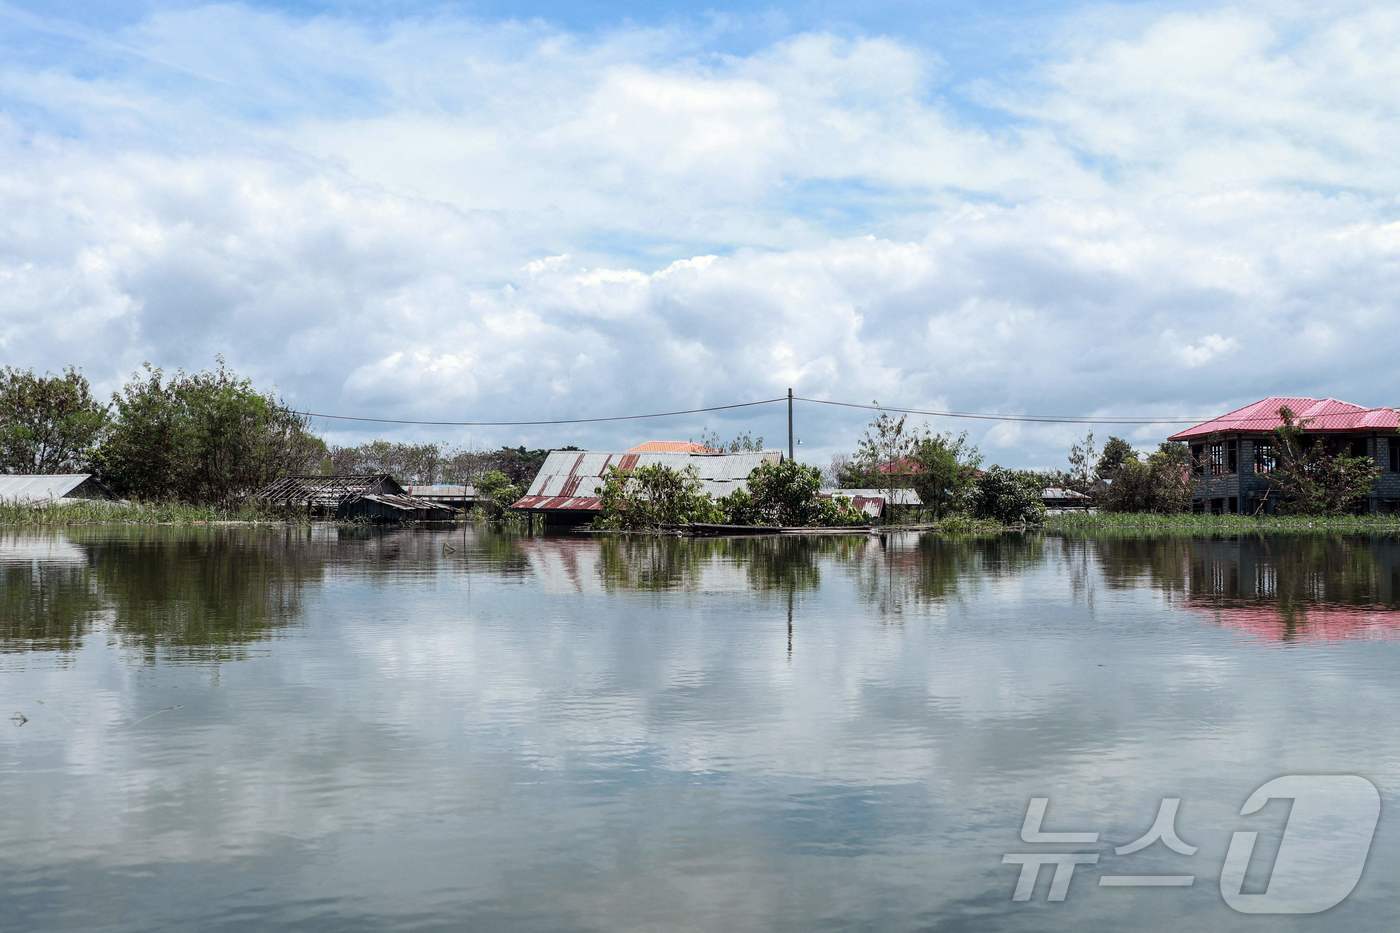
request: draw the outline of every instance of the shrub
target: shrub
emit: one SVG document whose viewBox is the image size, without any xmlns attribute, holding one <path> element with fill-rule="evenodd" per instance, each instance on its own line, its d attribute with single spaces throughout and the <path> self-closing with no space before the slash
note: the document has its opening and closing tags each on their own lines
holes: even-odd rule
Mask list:
<svg viewBox="0 0 1400 933">
<path fill-rule="evenodd" d="M 652 530 L 667 526 L 719 521 L 722 517 L 714 502 L 702 491 L 698 477 L 692 466 L 683 472 L 661 464 L 654 464 L 627 471 L 615 467 L 610 469 L 601 492 L 601 513 L 594 522 L 595 527 L 619 530 Z"/>
<path fill-rule="evenodd" d="M 1045 510 L 1040 498 L 1040 490 L 1035 483 L 1017 472 L 997 466 L 993 466 L 980 475 L 975 482 L 971 497 L 971 504 L 975 517 L 1009 524 L 1017 523 L 1040 524 L 1044 520 Z"/>
</svg>

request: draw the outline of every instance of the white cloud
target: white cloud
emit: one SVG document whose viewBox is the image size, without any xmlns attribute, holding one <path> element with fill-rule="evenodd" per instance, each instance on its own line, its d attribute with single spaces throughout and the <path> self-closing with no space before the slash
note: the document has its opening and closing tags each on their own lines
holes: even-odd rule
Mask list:
<svg viewBox="0 0 1400 933">
<path fill-rule="evenodd" d="M 715 52 L 684 30 L 624 29 L 583 38 L 536 24 L 484 24 L 445 16 L 370 27 L 329 17 L 295 19 L 228 6 L 159 13 L 89 51 L 102 65 L 0 66 L 0 211 L 0 359 L 49 368 L 77 362 L 107 390 L 141 361 L 205 366 L 215 353 L 309 408 L 440 420 L 593 416 L 799 394 L 924 407 L 1052 413 L 1203 415 L 1274 392 L 1326 394 L 1381 405 L 1389 388 L 1374 381 L 1395 353 L 1400 244 L 1396 215 L 1400 15 L 1361 6 L 1327 15 L 1297 9 L 1071 18 L 1026 71 L 966 86 L 936 53 L 890 38 L 799 34 L 744 54 Z M 785 424 L 778 409 L 611 428 L 473 432 L 479 442 L 608 444 L 642 433 L 690 436 L 709 426 L 779 436 Z M 1071 429 L 970 427 L 1003 463 L 1053 463 Z M 809 458 L 852 443 L 860 414 L 805 407 L 798 419 Z"/>
</svg>

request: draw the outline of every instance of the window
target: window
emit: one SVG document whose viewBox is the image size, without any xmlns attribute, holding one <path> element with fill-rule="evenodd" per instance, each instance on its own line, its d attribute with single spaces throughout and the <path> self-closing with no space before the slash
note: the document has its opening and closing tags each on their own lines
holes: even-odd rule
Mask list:
<svg viewBox="0 0 1400 933">
<path fill-rule="evenodd" d="M 1192 472 L 1197 475 L 1204 475 L 1205 470 L 1204 449 L 1203 445 L 1193 445 L 1191 448 L 1191 456 Z"/>
<path fill-rule="evenodd" d="M 1363 437 L 1358 437 L 1351 440 L 1350 456 L 1355 457 L 1364 457 L 1368 455 L 1367 448 L 1367 440 Z"/>
<path fill-rule="evenodd" d="M 1233 474 L 1238 472 L 1238 440 L 1230 440 L 1227 445 L 1228 455 L 1228 473 Z"/>
<path fill-rule="evenodd" d="M 1400 472 L 1400 438 L 1389 438 L 1389 458 L 1390 462 L 1389 467 L 1391 472 Z"/>
<path fill-rule="evenodd" d="M 1209 473 L 1213 476 L 1220 476 L 1226 474 L 1226 451 L 1224 442 L 1216 442 L 1209 445 L 1208 454 Z"/>
<path fill-rule="evenodd" d="M 1255 443 L 1254 452 L 1254 471 L 1257 475 L 1271 472 L 1275 467 L 1276 463 L 1274 447 L 1270 442 L 1260 441 Z"/>
</svg>

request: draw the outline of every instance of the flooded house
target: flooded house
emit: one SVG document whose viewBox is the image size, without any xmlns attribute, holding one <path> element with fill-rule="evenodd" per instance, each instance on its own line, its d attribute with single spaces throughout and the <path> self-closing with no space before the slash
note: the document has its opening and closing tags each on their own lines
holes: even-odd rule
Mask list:
<svg viewBox="0 0 1400 933">
<path fill-rule="evenodd" d="M 0 475 L 0 502 L 11 504 L 40 505 L 59 504 L 81 501 L 115 501 L 116 496 L 90 473 L 74 474 L 46 474 L 26 475 L 10 474 Z"/>
<path fill-rule="evenodd" d="M 681 450 L 663 450 L 604 452 L 555 450 L 550 452 L 526 494 L 512 505 L 513 510 L 543 515 L 548 524 L 581 525 L 601 512 L 601 490 L 609 469 L 633 470 L 645 466 L 660 464 L 681 471 L 694 468 L 703 492 L 716 499 L 747 487 L 748 476 L 760 463 L 780 463 L 783 455 L 777 450 L 731 453 L 710 453 Z"/>
<path fill-rule="evenodd" d="M 1273 511 L 1276 504 L 1268 474 L 1276 467 L 1275 430 L 1283 425 L 1282 409 L 1290 411 L 1308 443 L 1323 443 L 1330 452 L 1375 459 L 1380 472 L 1364 505 L 1364 511 L 1395 513 L 1400 507 L 1400 411 L 1389 407 L 1369 408 L 1340 400 L 1303 397 L 1269 397 L 1172 435 L 1168 440 L 1189 443 L 1193 476 L 1192 507 L 1197 512 L 1254 514 Z"/>
<path fill-rule="evenodd" d="M 344 521 L 359 520 L 380 523 L 451 520 L 456 513 L 449 505 L 413 496 L 389 474 L 367 474 L 363 475 L 294 475 L 277 480 L 259 492 L 254 498 L 266 504 L 287 509 L 304 510 L 307 515 Z"/>
</svg>

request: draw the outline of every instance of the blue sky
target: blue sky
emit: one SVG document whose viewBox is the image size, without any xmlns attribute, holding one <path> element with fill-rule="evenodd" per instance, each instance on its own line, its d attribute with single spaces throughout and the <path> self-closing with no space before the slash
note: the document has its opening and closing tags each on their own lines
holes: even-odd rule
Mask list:
<svg viewBox="0 0 1400 933">
<path fill-rule="evenodd" d="M 105 4 L 0 2 L 0 363 L 50 369 L 77 363 L 104 392 L 145 360 L 170 368 L 207 366 L 216 354 L 308 409 L 438 420 L 588 416 L 719 404 L 783 393 L 944 410 L 1206 416 L 1269 394 L 1332 395 L 1371 405 L 1392 404 L 1400 269 L 1400 13 L 1391 4 L 948 3 L 906 4 Z M 784 423 L 777 409 L 641 425 L 509 430 L 395 429 L 391 436 L 459 443 L 614 446 L 641 439 L 751 430 L 777 440 Z M 1018 466 L 1058 464 L 1076 428 L 930 421 L 934 429 L 968 429 L 989 460 Z M 860 416 L 812 409 L 800 420 L 804 457 L 819 463 L 854 443 Z M 332 425 L 336 441 L 389 432 Z M 1144 426 L 1126 432 L 1147 447 L 1167 432 Z"/>
</svg>

